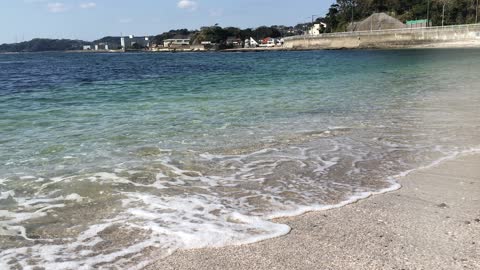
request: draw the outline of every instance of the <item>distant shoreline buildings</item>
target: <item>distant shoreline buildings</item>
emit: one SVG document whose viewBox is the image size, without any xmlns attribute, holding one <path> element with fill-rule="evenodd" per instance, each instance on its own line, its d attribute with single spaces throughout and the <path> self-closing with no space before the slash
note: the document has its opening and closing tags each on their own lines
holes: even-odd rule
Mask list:
<svg viewBox="0 0 480 270">
<path fill-rule="evenodd" d="M 222 45 L 226 48 L 234 49 L 247 48 L 258 48 L 281 47 L 283 44 L 283 38 L 277 38 L 267 37 L 257 41 L 253 37 L 243 40 L 239 37 L 231 36 L 227 37 L 224 44 L 220 44 L 213 41 L 202 41 L 197 44 L 192 40 L 192 36 L 178 35 L 164 40 L 159 44 L 152 42 L 150 37 L 145 36 L 141 37 L 136 37 L 132 35 L 125 37 L 108 37 L 107 40 L 101 40 L 91 45 L 83 45 L 83 51 L 96 51 L 100 52 L 113 51 L 136 51 L 140 50 L 157 52 L 168 51 L 211 51 L 220 50 L 221 46 Z"/>
</svg>

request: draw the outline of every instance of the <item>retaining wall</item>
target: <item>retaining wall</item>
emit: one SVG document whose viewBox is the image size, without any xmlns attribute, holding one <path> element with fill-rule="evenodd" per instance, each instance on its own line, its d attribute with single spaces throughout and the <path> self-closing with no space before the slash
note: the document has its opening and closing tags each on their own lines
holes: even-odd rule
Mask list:
<svg viewBox="0 0 480 270">
<path fill-rule="evenodd" d="M 405 48 L 433 44 L 457 42 L 476 42 L 480 45 L 480 24 L 473 24 L 469 25 L 460 25 L 441 27 L 431 27 L 425 28 L 382 30 L 354 32 L 331 33 L 314 36 L 306 35 L 289 37 L 285 38 L 284 47 L 288 49 L 348 49 L 371 48 Z"/>
</svg>

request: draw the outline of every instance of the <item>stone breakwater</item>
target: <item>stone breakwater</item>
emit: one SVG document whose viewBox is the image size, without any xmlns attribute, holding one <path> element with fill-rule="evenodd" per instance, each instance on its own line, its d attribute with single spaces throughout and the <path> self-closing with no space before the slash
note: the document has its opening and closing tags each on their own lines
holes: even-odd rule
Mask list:
<svg viewBox="0 0 480 270">
<path fill-rule="evenodd" d="M 309 36 L 309 35 L 289 37 L 285 38 L 284 49 L 365 49 L 372 48 L 377 49 L 400 48 L 433 47 L 480 47 L 480 24 L 472 24 L 470 25 L 457 25 L 453 26 L 406 29 L 382 30 L 352 32 L 334 33 L 324 34 L 316 36 Z"/>
</svg>

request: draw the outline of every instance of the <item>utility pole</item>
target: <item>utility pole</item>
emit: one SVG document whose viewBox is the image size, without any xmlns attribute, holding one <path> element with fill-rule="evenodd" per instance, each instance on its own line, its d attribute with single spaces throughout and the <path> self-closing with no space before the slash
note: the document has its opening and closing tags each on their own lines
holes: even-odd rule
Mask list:
<svg viewBox="0 0 480 270">
<path fill-rule="evenodd" d="M 373 17 L 370 21 L 370 30 L 372 33 L 373 29 Z"/>
<path fill-rule="evenodd" d="M 351 22 L 351 28 L 353 33 L 354 29 L 354 1 L 350 2 L 352 3 L 352 7 Z"/>
<path fill-rule="evenodd" d="M 430 21 L 430 16 L 431 18 L 430 11 L 430 0 L 427 0 L 427 27 L 430 27 L 431 26 Z"/>
<path fill-rule="evenodd" d="M 478 8 L 479 0 L 477 0 L 476 3 L 476 15 L 475 22 L 477 25 L 478 21 Z"/>
<path fill-rule="evenodd" d="M 317 18 L 322 15 L 312 15 L 312 24 L 314 24 L 315 20 L 315 18 Z"/>
<path fill-rule="evenodd" d="M 445 7 L 446 3 L 444 1 L 443 5 L 442 18 L 442 29 L 444 25 L 445 13 Z"/>
</svg>

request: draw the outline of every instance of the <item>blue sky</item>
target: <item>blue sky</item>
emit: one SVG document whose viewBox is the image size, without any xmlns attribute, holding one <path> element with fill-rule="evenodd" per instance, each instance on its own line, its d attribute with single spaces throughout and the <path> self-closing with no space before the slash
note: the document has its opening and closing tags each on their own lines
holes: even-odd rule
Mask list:
<svg viewBox="0 0 480 270">
<path fill-rule="evenodd" d="M 154 35 L 172 29 L 184 28 L 193 29 L 218 23 L 222 26 L 252 27 L 277 24 L 293 25 L 306 20 L 312 15 L 324 15 L 333 0 L 296 0 L 292 1 L 280 0 L 115 0 L 0 0 L 0 43 L 11 43 L 16 41 L 29 40 L 35 37 L 56 38 L 68 38 L 92 40 L 109 35 L 131 34 L 138 35 Z"/>
</svg>

